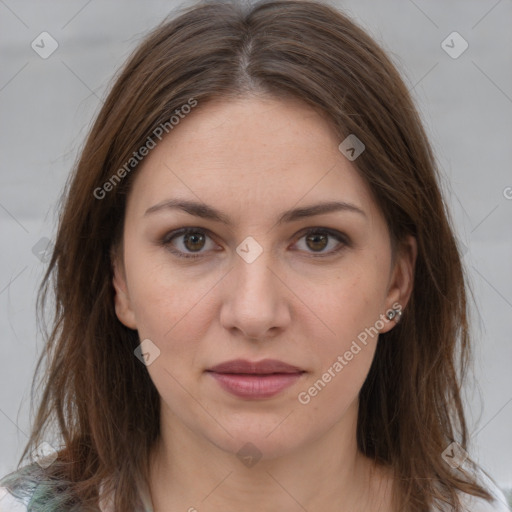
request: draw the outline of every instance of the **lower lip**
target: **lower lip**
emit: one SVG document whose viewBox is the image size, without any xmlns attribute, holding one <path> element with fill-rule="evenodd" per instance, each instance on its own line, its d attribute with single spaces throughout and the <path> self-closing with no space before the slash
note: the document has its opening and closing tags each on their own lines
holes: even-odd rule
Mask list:
<svg viewBox="0 0 512 512">
<path fill-rule="evenodd" d="M 302 375 L 302 373 L 287 373 L 263 375 L 237 374 L 227 374 L 223 373 L 209 372 L 212 377 L 215 378 L 222 388 L 234 395 L 241 398 L 254 399 L 261 399 L 273 397 L 285 389 L 293 385 Z"/>
</svg>

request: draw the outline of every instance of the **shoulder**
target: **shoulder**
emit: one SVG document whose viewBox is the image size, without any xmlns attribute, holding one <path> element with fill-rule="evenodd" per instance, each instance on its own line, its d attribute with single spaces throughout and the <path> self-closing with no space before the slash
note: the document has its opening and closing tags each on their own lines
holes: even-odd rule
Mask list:
<svg viewBox="0 0 512 512">
<path fill-rule="evenodd" d="M 55 494 L 55 487 L 42 467 L 35 463 L 32 463 L 22 467 L 0 478 L 0 512 L 26 512 L 33 507 L 36 509 L 45 504 L 50 505 L 52 494 Z"/>
<path fill-rule="evenodd" d="M 75 500 L 74 494 L 69 491 L 69 481 L 59 480 L 37 464 L 29 464 L 18 469 L 1 478 L 0 479 L 0 512 L 23 512 L 43 510 L 48 511 L 58 511 L 69 510 L 69 503 Z M 103 492 L 104 486 L 102 482 L 99 490 L 101 498 L 99 506 L 100 512 L 112 512 L 113 508 L 109 496 L 105 496 Z"/>
<path fill-rule="evenodd" d="M 20 498 L 15 497 L 4 487 L 0 487 L 0 512 L 27 512 L 27 506 L 26 501 Z"/>
<path fill-rule="evenodd" d="M 35 473 L 32 465 L 28 465 L 20 468 L 0 478 L 0 512 L 27 512 L 30 500 L 36 488 L 37 481 L 34 477 Z"/>
</svg>

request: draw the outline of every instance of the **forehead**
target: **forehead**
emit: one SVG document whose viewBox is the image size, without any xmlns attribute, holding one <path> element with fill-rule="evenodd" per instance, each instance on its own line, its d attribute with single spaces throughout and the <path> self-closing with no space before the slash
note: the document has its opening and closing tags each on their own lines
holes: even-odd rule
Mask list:
<svg viewBox="0 0 512 512">
<path fill-rule="evenodd" d="M 292 99 L 276 99 L 264 97 L 217 100 L 200 104 L 173 129 L 145 158 L 137 170 L 129 201 L 139 209 L 150 206 L 169 197 L 190 198 L 225 207 L 227 203 L 244 211 L 261 215 L 262 208 L 289 207 L 301 202 L 309 203 L 321 200 L 341 200 L 354 203 L 371 210 L 375 208 L 368 188 L 353 164 L 342 155 L 338 148 L 341 141 L 328 120 L 305 103 Z"/>
</svg>

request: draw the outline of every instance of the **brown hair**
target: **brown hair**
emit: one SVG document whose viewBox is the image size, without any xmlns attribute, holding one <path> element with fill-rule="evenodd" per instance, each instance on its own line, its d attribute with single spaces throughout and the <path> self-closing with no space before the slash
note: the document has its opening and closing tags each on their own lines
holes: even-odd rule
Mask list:
<svg viewBox="0 0 512 512">
<path fill-rule="evenodd" d="M 44 439 L 46 428 L 55 423 L 62 446 L 57 460 L 45 471 L 51 482 L 69 483 L 59 498 L 63 510 L 76 503 L 93 504 L 101 481 L 108 480 L 116 490 L 115 511 L 131 512 L 140 504 L 136 489 L 137 475 L 147 480 L 149 453 L 159 434 L 159 396 L 144 365 L 133 354 L 140 342 L 137 333 L 121 324 L 114 312 L 111 253 L 121 240 L 126 199 L 135 170 L 130 169 L 99 199 L 98 192 L 144 143 L 151 134 L 193 98 L 200 105 L 211 99 L 259 94 L 300 99 L 324 114 L 339 134 L 340 140 L 353 133 L 367 146 L 355 165 L 370 187 L 388 223 L 394 243 L 412 234 L 418 245 L 413 294 L 401 324 L 381 336 L 370 372 L 361 390 L 357 436 L 360 452 L 395 471 L 399 505 L 409 511 L 426 511 L 439 499 L 459 511 L 456 490 L 491 499 L 490 495 L 467 474 L 452 470 L 440 455 L 454 439 L 465 449 L 468 436 L 460 392 L 470 355 L 464 271 L 439 188 L 435 159 L 412 99 L 397 70 L 380 47 L 348 17 L 328 6 L 317 2 L 295 0 L 262 2 L 244 8 L 235 2 L 210 2 L 193 5 L 155 29 L 139 46 L 121 71 L 93 126 L 66 191 L 55 247 L 41 290 L 40 305 L 42 310 L 52 283 L 56 302 L 55 320 L 37 367 L 36 376 L 45 357 L 48 362 L 42 383 L 43 392 L 31 435 L 21 460 Z"/>
</svg>

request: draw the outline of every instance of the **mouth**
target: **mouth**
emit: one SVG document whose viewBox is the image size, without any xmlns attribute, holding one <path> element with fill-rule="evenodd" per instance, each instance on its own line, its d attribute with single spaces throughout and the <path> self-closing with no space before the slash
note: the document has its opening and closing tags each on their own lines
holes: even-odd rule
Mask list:
<svg viewBox="0 0 512 512">
<path fill-rule="evenodd" d="M 302 369 L 277 360 L 267 359 L 257 362 L 238 359 L 219 364 L 207 370 L 208 374 L 212 376 L 223 389 L 231 394 L 240 398 L 251 399 L 261 399 L 270 398 L 280 393 L 298 381 L 306 371 Z"/>
</svg>

